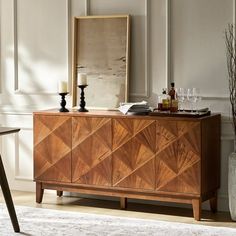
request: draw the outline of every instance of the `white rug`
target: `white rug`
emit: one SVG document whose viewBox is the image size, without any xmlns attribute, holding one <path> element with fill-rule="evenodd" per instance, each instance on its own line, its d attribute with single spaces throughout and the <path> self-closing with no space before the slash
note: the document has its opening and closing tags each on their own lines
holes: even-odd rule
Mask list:
<svg viewBox="0 0 236 236">
<path fill-rule="evenodd" d="M 15 234 L 13 230 L 7 210 L 4 204 L 0 204 L 0 236 L 18 235 L 35 236 L 85 236 L 121 236 L 150 236 L 154 235 L 161 236 L 236 236 L 236 229 L 220 227 L 215 227 L 168 222 L 163 221 L 149 220 L 101 215 L 91 214 L 76 212 L 71 212 L 52 210 L 18 206 L 16 206 L 17 215 L 21 230 L 21 233 Z"/>
</svg>

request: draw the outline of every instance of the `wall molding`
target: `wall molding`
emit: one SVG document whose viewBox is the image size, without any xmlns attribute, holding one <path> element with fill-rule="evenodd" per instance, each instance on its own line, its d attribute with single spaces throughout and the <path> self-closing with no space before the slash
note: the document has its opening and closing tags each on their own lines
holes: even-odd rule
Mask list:
<svg viewBox="0 0 236 236">
<path fill-rule="evenodd" d="M 1 0 L 0 1 L 0 94 L 2 94 L 2 52 L 1 47 L 2 49 L 2 42 L 1 44 L 2 39 L 1 34 L 2 36 L 2 24 L 1 26 L 2 22 L 2 9 Z"/>
<path fill-rule="evenodd" d="M 145 8 L 145 47 L 145 57 L 144 62 L 145 60 L 145 70 L 144 75 L 145 73 L 144 80 L 144 92 L 142 93 L 129 93 L 130 98 L 149 98 L 150 96 L 150 87 L 149 68 L 149 62 L 150 50 L 149 45 L 150 39 L 149 41 L 150 33 L 149 35 L 150 10 L 150 0 L 145 0 L 145 4 L 144 2 Z"/>
<path fill-rule="evenodd" d="M 90 0 L 85 0 L 85 16 L 91 15 L 90 14 L 90 2 L 91 4 Z"/>
<path fill-rule="evenodd" d="M 233 0 L 233 23 L 235 26 L 236 18 L 236 0 Z M 234 33 L 235 35 L 235 32 Z"/>
<path fill-rule="evenodd" d="M 221 141 L 234 141 L 234 136 L 232 135 L 222 135 L 221 137 Z"/>
<path fill-rule="evenodd" d="M 144 1 L 145 15 L 145 56 L 145 60 L 144 58 L 145 64 L 145 70 L 144 75 L 145 73 L 144 80 L 144 92 L 142 93 L 138 93 L 132 92 L 134 93 L 129 92 L 129 97 L 132 98 L 148 98 L 150 97 L 150 93 L 149 70 L 149 57 L 150 53 L 149 44 L 149 29 L 150 11 L 150 0 L 146 0 Z M 91 0 L 85 0 L 85 15 L 90 15 Z"/>
<path fill-rule="evenodd" d="M 65 0 L 67 1 L 66 5 L 67 9 L 67 37 L 68 35 L 67 42 L 67 57 L 68 69 L 67 73 L 68 77 L 68 86 L 69 94 L 73 93 L 72 92 L 72 17 L 71 0 Z"/>
<path fill-rule="evenodd" d="M 27 177 L 29 176 L 25 176 L 19 175 L 20 171 L 19 158 L 19 145 L 20 147 L 19 140 L 19 133 L 15 133 L 15 166 L 14 179 L 16 180 L 31 181 L 34 179 L 32 178 Z M 33 128 L 22 128 L 21 126 L 21 130 L 29 130 L 33 132 Z"/>
<path fill-rule="evenodd" d="M 56 95 L 58 94 L 53 92 L 47 91 L 38 92 L 34 91 L 26 91 L 22 90 L 19 86 L 19 71 L 18 58 L 19 60 L 18 51 L 18 5 L 19 0 L 13 0 L 13 38 L 14 44 L 13 42 L 14 50 L 14 94 L 19 94 L 44 95 Z M 72 82 L 71 79 L 71 69 L 72 65 L 71 50 L 72 45 L 71 40 L 72 39 L 71 32 L 71 0 L 66 0 L 66 4 L 67 26 L 66 32 L 67 30 L 67 62 L 68 66 L 67 73 L 68 79 L 68 83 L 70 86 Z"/>
<path fill-rule="evenodd" d="M 171 0 L 166 0 L 166 22 L 167 20 L 166 27 L 166 36 L 167 40 L 166 55 L 167 59 L 166 61 L 167 65 L 166 67 L 166 71 L 167 77 L 166 75 L 167 86 L 165 87 L 169 88 L 170 84 L 170 83 L 172 80 L 172 62 L 171 53 L 172 49 L 171 42 L 171 19 L 172 21 L 171 14 Z M 225 94 L 218 96 L 218 94 L 214 94 L 208 95 L 203 94 L 202 97 L 203 100 L 227 100 L 229 99 L 229 95 Z M 235 25 L 236 21 L 236 0 L 233 0 L 233 22 Z"/>
<path fill-rule="evenodd" d="M 1 105 L 0 110 L 0 114 L 5 115 L 32 115 L 33 112 L 38 110 L 42 110 L 48 109 L 44 106 L 34 105 L 18 106 L 11 104 L 13 105 Z M 52 108 L 54 107 L 50 107 Z"/>
<path fill-rule="evenodd" d="M 224 95 L 220 96 L 214 95 L 203 95 L 201 96 L 203 100 L 223 100 L 224 101 L 229 100 L 229 95 Z"/>
<path fill-rule="evenodd" d="M 18 16 L 17 5 L 17 0 L 14 0 L 13 5 L 13 35 L 14 53 L 14 91 L 15 93 L 19 92 L 19 88 L 18 71 L 18 33 L 17 20 Z"/>
<path fill-rule="evenodd" d="M 166 31 L 166 88 L 168 88 L 171 81 L 171 32 L 170 28 L 171 18 L 171 4 L 170 0 L 166 0 L 166 25 L 165 23 Z"/>
</svg>

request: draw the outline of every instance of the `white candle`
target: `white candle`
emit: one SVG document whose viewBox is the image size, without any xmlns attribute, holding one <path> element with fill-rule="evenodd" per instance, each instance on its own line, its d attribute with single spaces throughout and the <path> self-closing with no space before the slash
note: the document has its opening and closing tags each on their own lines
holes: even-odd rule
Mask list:
<svg viewBox="0 0 236 236">
<path fill-rule="evenodd" d="M 77 80 L 77 84 L 80 85 L 87 85 L 87 74 L 83 73 L 78 73 Z"/>
<path fill-rule="evenodd" d="M 68 86 L 66 81 L 59 81 L 58 84 L 58 93 L 68 93 Z"/>
</svg>

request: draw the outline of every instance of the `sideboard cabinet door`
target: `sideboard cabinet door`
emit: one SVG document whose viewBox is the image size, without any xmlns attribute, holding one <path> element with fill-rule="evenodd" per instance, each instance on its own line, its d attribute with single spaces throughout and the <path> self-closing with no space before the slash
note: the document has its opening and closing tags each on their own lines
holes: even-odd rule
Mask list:
<svg viewBox="0 0 236 236">
<path fill-rule="evenodd" d="M 72 183 L 105 186 L 111 186 L 111 174 L 112 170 L 111 161 L 111 146 L 112 142 L 111 125 L 111 118 L 81 117 L 72 117 Z"/>
<path fill-rule="evenodd" d="M 43 180 L 50 181 L 67 182 L 71 182 L 71 117 L 61 116 L 38 115 L 34 115 L 34 176 L 35 180 L 41 181 Z"/>
<path fill-rule="evenodd" d="M 200 122 L 180 121 L 170 121 L 160 120 L 156 122 L 156 142 L 157 146 L 156 165 L 156 190 L 161 191 L 181 193 L 200 194 L 201 159 L 201 127 Z"/>
<path fill-rule="evenodd" d="M 128 118 L 114 118 L 113 121 L 113 144 L 112 151 L 113 149 L 112 161 L 113 171 L 112 178 L 113 186 L 118 187 L 129 188 L 142 190 L 144 189 L 151 190 L 155 190 L 155 150 L 156 152 L 155 120 L 148 119 Z"/>
</svg>

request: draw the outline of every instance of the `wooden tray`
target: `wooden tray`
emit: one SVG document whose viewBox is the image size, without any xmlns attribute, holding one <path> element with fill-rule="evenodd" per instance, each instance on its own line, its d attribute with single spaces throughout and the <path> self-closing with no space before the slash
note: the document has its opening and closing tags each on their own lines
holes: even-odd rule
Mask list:
<svg viewBox="0 0 236 236">
<path fill-rule="evenodd" d="M 191 118 L 196 117 L 194 118 L 198 117 L 201 117 L 211 115 L 211 111 L 195 112 L 180 111 L 176 112 L 164 111 L 153 110 L 155 111 L 149 113 L 149 115 L 154 116 L 163 116 L 180 117 L 193 117 Z"/>
</svg>

